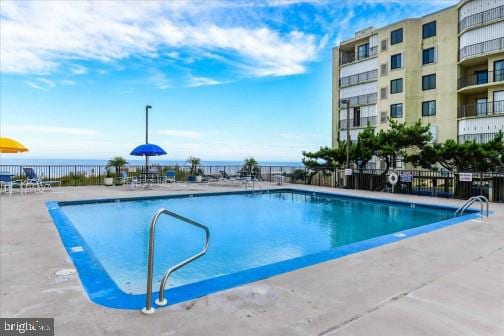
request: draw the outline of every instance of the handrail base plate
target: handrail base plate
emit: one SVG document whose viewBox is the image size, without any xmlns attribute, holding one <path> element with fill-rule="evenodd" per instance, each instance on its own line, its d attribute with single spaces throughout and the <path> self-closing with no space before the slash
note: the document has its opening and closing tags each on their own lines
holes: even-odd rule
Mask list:
<svg viewBox="0 0 504 336">
<path fill-rule="evenodd" d="M 161 301 L 158 299 L 155 300 L 156 305 L 161 306 L 165 306 L 169 303 L 168 302 L 166 298 Z"/>
<path fill-rule="evenodd" d="M 145 315 L 150 315 L 154 314 L 155 310 L 156 309 L 151 307 L 150 309 L 144 308 L 142 308 L 142 313 Z"/>
</svg>

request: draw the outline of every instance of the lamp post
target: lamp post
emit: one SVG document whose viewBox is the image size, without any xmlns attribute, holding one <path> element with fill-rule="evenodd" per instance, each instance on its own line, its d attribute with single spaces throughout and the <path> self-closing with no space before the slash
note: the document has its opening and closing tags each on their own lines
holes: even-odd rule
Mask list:
<svg viewBox="0 0 504 336">
<path fill-rule="evenodd" d="M 148 105 L 146 105 L 145 110 L 145 117 L 146 115 L 145 122 L 145 143 L 148 144 L 148 113 L 150 108 L 151 110 L 152 106 Z M 148 169 L 149 158 L 148 155 L 145 155 L 145 159 L 146 173 Z"/>
<path fill-rule="evenodd" d="M 350 121 L 350 100 L 348 99 L 343 99 L 341 103 L 346 105 L 346 169 L 350 168 L 350 141 L 351 141 L 349 132 L 350 126 L 349 119 Z"/>
</svg>

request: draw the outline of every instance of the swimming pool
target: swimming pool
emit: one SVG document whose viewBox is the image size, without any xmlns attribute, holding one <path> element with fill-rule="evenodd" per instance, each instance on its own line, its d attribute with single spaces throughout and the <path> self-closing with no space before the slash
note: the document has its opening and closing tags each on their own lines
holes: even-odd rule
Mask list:
<svg viewBox="0 0 504 336">
<path fill-rule="evenodd" d="M 326 193 L 319 193 L 287 189 L 260 192 L 238 192 L 139 198 L 60 202 L 48 202 L 47 206 L 68 252 L 77 268 L 81 281 L 92 301 L 109 307 L 139 309 L 144 307 L 147 265 L 147 245 L 150 221 L 157 209 L 164 208 L 209 226 L 212 237 L 209 250 L 206 255 L 176 272 L 170 277 L 166 296 L 170 305 L 232 287 L 399 240 L 478 216 L 473 212 L 454 218 L 454 208 L 358 198 Z M 155 289 L 168 268 L 200 250 L 204 239 L 204 232 L 167 216 L 162 216 L 156 228 L 156 244 L 154 269 Z"/>
</svg>

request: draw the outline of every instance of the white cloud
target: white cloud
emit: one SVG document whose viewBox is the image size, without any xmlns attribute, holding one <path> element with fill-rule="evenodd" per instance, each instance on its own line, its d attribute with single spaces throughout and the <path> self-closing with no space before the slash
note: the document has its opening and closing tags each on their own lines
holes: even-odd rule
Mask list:
<svg viewBox="0 0 504 336">
<path fill-rule="evenodd" d="M 5 132 L 31 133 L 47 134 L 56 135 L 68 135 L 91 136 L 96 136 L 100 134 L 96 129 L 84 128 L 61 127 L 41 125 L 25 125 L 21 126 L 11 125 L 2 126 L 2 131 Z"/>
<path fill-rule="evenodd" d="M 54 71 L 64 62 L 70 60 L 95 60 L 106 62 L 115 61 L 134 56 L 160 57 L 159 50 L 169 48 L 168 55 L 176 56 L 177 49 L 187 49 L 197 54 L 204 51 L 218 50 L 241 58 L 241 68 L 253 76 L 280 76 L 304 73 L 306 64 L 316 58 L 318 51 L 316 37 L 296 30 L 280 33 L 262 24 L 250 28 L 246 23 L 227 26 L 205 19 L 201 9 L 189 2 L 121 2 L 115 1 L 65 2 L 43 1 L 25 2 L 3 1 L 0 34 L 2 41 L 0 49 L 2 59 L 1 72 L 18 73 L 49 73 Z M 85 73 L 85 67 L 74 67 L 71 71 L 76 74 Z M 202 15 L 201 19 L 190 15 Z"/>
<path fill-rule="evenodd" d="M 185 130 L 163 129 L 165 130 L 160 130 L 157 132 L 161 135 L 183 138 L 196 139 L 202 138 L 204 135 L 203 133 L 194 131 L 186 130 Z"/>
<path fill-rule="evenodd" d="M 214 85 L 218 85 L 227 83 L 228 82 L 216 80 L 211 78 L 191 76 L 189 82 L 187 86 L 192 87 L 209 86 Z"/>
<path fill-rule="evenodd" d="M 47 79 L 45 78 L 35 78 L 35 79 L 28 81 L 25 82 L 27 85 L 35 89 L 42 90 L 46 90 L 46 89 L 55 87 L 55 82 Z"/>
<path fill-rule="evenodd" d="M 79 65 L 74 65 L 70 70 L 72 74 L 77 75 L 82 75 L 87 73 L 87 68 L 83 66 Z"/>
<path fill-rule="evenodd" d="M 45 90 L 46 89 L 39 84 L 35 82 L 31 81 L 26 81 L 25 83 L 29 86 L 35 89 L 41 90 Z"/>
<path fill-rule="evenodd" d="M 170 82 L 167 76 L 162 72 L 158 71 L 154 71 L 152 75 L 148 77 L 149 82 L 150 82 L 159 89 L 164 90 L 170 88 Z"/>
</svg>

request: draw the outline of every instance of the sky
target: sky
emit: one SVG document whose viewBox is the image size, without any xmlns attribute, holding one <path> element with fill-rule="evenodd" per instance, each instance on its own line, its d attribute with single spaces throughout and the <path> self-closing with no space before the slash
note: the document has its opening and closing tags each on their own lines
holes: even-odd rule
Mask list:
<svg viewBox="0 0 504 336">
<path fill-rule="evenodd" d="M 251 156 L 262 161 L 300 161 L 302 151 L 331 145 L 331 49 L 342 40 L 352 37 L 355 31 L 371 26 L 379 27 L 404 18 L 421 16 L 456 3 L 452 0 L 296 0 L 118 1 L 3 1 L 0 5 L 0 134 L 20 141 L 30 149 L 29 153 L 19 154 L 15 158 L 105 159 L 117 155 L 129 158 L 129 153 L 135 146 L 144 142 L 145 105 L 152 105 L 149 115 L 149 142 L 162 146 L 168 154 L 164 159 L 182 160 L 193 155 L 206 160 L 239 160 Z"/>
</svg>

